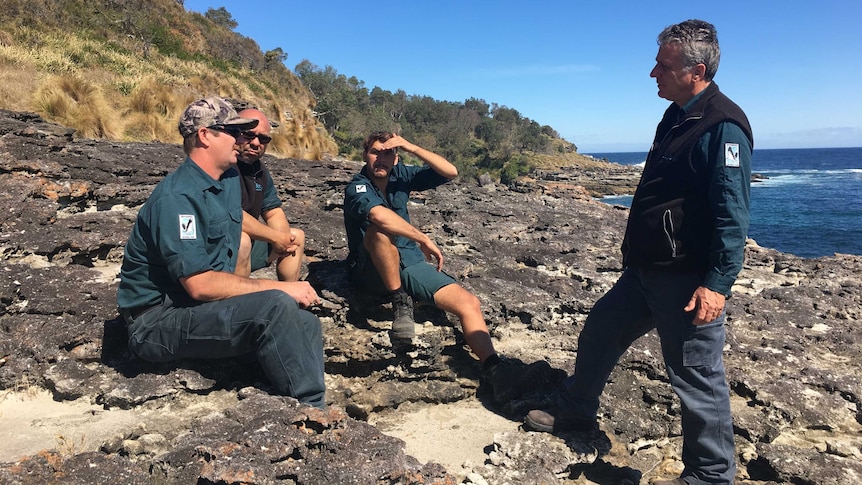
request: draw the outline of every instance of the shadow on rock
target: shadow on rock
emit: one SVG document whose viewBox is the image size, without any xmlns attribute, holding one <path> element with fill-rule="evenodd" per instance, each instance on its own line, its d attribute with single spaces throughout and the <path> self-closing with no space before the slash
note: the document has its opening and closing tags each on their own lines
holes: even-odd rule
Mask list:
<svg viewBox="0 0 862 485">
<path fill-rule="evenodd" d="M 544 361 L 538 361 L 527 363 L 517 358 L 505 357 L 506 362 L 509 367 L 508 375 L 498 379 L 497 385 L 509 386 L 506 392 L 511 395 L 505 399 L 499 399 L 500 391 L 494 392 L 494 379 L 488 375 L 482 375 L 477 393 L 477 397 L 486 408 L 499 415 L 514 421 L 521 422 L 530 410 L 537 409 L 546 403 L 550 395 L 557 391 L 567 375 L 564 370 L 552 367 Z"/>
<path fill-rule="evenodd" d="M 575 465 L 572 469 L 572 473 L 569 478 L 572 479 L 577 479 L 582 476 L 590 481 L 600 485 L 639 485 L 642 475 L 641 471 L 625 466 L 621 467 L 613 465 L 601 459 L 599 459 L 592 464 Z"/>
</svg>

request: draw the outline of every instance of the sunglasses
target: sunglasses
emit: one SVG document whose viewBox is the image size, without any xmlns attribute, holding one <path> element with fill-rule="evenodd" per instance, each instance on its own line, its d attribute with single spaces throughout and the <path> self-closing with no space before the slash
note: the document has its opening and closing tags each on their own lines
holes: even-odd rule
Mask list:
<svg viewBox="0 0 862 485">
<path fill-rule="evenodd" d="M 257 138 L 261 144 L 265 145 L 272 141 L 272 137 L 268 135 L 256 133 L 250 130 L 240 132 L 241 136 L 249 141 L 251 141 Z"/>
<path fill-rule="evenodd" d="M 236 139 L 242 135 L 242 131 L 238 128 L 229 126 L 221 125 L 214 125 L 206 127 L 209 129 L 225 133 L 231 136 Z"/>
</svg>

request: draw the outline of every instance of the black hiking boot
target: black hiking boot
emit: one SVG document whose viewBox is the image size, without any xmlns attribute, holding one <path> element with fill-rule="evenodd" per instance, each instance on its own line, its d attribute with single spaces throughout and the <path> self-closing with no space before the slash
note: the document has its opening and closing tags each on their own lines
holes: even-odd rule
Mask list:
<svg viewBox="0 0 862 485">
<path fill-rule="evenodd" d="M 394 315 L 390 335 L 391 339 L 402 340 L 411 340 L 415 335 L 415 323 L 413 313 L 413 302 L 411 297 L 403 289 L 394 293 L 391 300 Z"/>
</svg>

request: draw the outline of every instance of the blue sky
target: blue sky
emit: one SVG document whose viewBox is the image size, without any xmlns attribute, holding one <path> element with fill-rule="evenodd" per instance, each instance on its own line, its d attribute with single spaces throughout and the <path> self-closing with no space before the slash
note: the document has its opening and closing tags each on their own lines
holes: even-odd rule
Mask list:
<svg viewBox="0 0 862 485">
<path fill-rule="evenodd" d="M 694 17 L 709 21 L 717 27 L 723 58 L 714 82 L 747 112 L 755 133 L 755 148 L 862 146 L 862 27 L 862 3 L 858 0 L 726 0 L 718 3 L 665 0 L 660 6 L 643 0 L 607 1 L 546 0 L 524 1 L 414 0 L 409 2 L 206 0 L 184 0 L 185 9 L 201 12 L 224 6 L 240 25 L 234 30 L 255 40 L 264 51 L 281 47 L 288 56 L 285 64 L 292 69 L 305 58 L 321 68 L 332 66 L 338 73 L 364 81 L 365 86 L 458 102 L 474 97 L 511 108 L 543 125 L 549 125 L 585 153 L 648 150 L 656 124 L 668 102 L 658 97 L 654 80 L 649 77 L 657 51 L 656 36 L 665 26 Z"/>
</svg>

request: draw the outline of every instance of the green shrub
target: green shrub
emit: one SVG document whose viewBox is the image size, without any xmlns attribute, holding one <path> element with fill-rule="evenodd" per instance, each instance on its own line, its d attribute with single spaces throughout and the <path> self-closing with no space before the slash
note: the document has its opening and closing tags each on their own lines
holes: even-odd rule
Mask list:
<svg viewBox="0 0 862 485">
<path fill-rule="evenodd" d="M 536 167 L 531 163 L 527 157 L 523 155 L 519 155 L 517 159 L 507 162 L 503 167 L 500 173 L 500 181 L 504 184 L 509 184 L 515 181 L 517 177 L 531 173 Z"/>
</svg>

